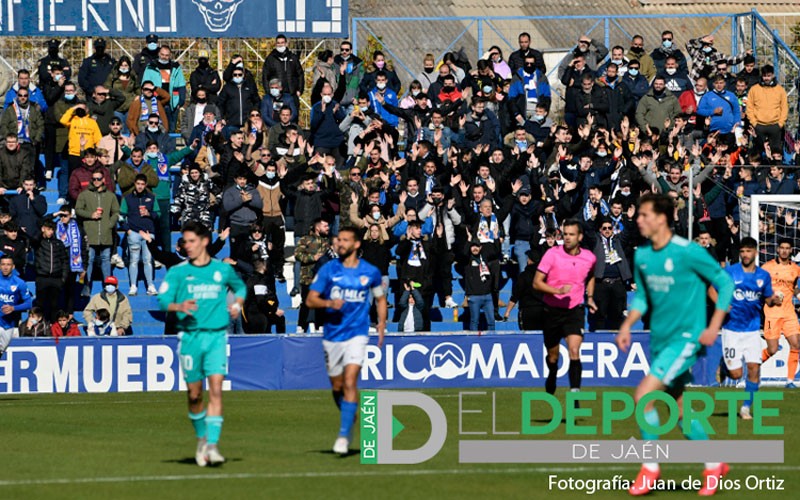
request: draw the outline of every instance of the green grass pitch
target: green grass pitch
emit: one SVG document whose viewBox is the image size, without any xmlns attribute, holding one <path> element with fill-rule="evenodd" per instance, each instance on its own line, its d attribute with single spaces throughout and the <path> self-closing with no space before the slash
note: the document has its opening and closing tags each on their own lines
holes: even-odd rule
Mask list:
<svg viewBox="0 0 800 500">
<path fill-rule="evenodd" d="M 3 499 L 78 498 L 82 499 L 167 498 L 399 498 L 499 498 L 628 498 L 624 491 L 601 491 L 589 496 L 583 492 L 553 491 L 548 488 L 548 476 L 555 473 L 561 478 L 610 478 L 617 474 L 633 479 L 639 466 L 631 464 L 458 464 L 458 397 L 459 389 L 425 391 L 443 407 L 448 420 L 448 439 L 438 456 L 417 466 L 361 465 L 357 454 L 342 458 L 329 452 L 338 431 L 338 413 L 328 391 L 266 392 L 230 392 L 224 394 L 225 418 L 220 448 L 229 461 L 219 468 L 198 468 L 193 460 L 195 442 L 182 393 L 0 395 L 0 445 L 3 459 L 0 493 Z M 785 463 L 781 465 L 732 464 L 730 478 L 743 480 L 751 474 L 783 479 L 784 491 L 726 491 L 718 493 L 720 498 L 796 498 L 800 480 L 800 434 L 797 430 L 800 398 L 788 391 L 779 406 L 782 416 L 766 421 L 769 425 L 785 425 Z M 405 427 L 395 440 L 395 448 L 416 448 L 427 439 L 428 420 L 418 408 L 400 408 L 395 414 Z M 497 393 L 497 431 L 520 429 L 520 389 L 462 389 Z M 680 480 L 701 474 L 702 464 L 664 464 L 661 477 Z M 492 430 L 490 398 L 477 405 L 484 413 L 465 418 L 465 430 Z M 609 439 L 626 439 L 639 434 L 632 421 L 623 423 Z M 719 402 L 711 421 L 715 429 L 726 429 L 727 410 Z M 695 491 L 658 492 L 650 496 L 665 499 L 697 498 Z M 752 439 L 752 423 L 739 421 L 743 432 L 734 438 L 720 433 L 717 438 Z M 549 438 L 564 439 L 563 425 Z M 580 421 L 599 424 L 599 417 Z M 666 438 L 681 439 L 675 430 Z M 599 403 L 585 405 L 599 412 Z M 489 435 L 480 439 L 509 438 Z"/>
</svg>

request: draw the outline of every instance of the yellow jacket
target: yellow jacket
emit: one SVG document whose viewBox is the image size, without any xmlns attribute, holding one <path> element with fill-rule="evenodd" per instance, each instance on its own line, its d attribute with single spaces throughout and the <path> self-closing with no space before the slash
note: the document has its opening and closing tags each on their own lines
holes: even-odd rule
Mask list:
<svg viewBox="0 0 800 500">
<path fill-rule="evenodd" d="M 747 117 L 751 125 L 770 125 L 777 124 L 783 127 L 788 117 L 788 105 L 786 93 L 782 86 L 778 85 L 772 86 L 764 86 L 759 83 L 755 85 L 749 90 L 746 110 Z"/>
<path fill-rule="evenodd" d="M 89 116 L 81 118 L 73 116 L 76 108 L 72 107 L 61 116 L 60 123 L 69 129 L 68 144 L 68 154 L 71 156 L 81 156 L 81 137 L 85 137 L 86 143 L 83 149 L 92 148 L 96 148 L 103 136 L 96 121 Z"/>
</svg>

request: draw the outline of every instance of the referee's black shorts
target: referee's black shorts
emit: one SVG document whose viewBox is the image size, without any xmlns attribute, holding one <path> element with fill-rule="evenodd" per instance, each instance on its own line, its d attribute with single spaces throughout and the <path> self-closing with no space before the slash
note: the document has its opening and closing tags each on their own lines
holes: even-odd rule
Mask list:
<svg viewBox="0 0 800 500">
<path fill-rule="evenodd" d="M 583 328 L 585 324 L 585 310 L 583 304 L 574 308 L 570 309 L 554 307 L 545 307 L 543 334 L 545 347 L 549 349 L 559 344 L 561 340 L 570 335 L 579 335 L 583 336 Z"/>
</svg>

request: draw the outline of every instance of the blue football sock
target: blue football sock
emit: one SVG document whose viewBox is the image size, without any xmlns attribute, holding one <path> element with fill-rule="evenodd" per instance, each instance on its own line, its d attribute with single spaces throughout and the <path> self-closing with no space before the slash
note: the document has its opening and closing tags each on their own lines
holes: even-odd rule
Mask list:
<svg viewBox="0 0 800 500">
<path fill-rule="evenodd" d="M 659 415 L 655 408 L 645 412 L 644 415 L 645 422 L 654 427 L 660 425 Z M 657 440 L 659 435 L 649 432 L 645 431 L 644 428 L 640 429 L 643 440 Z"/>
<path fill-rule="evenodd" d="M 685 437 L 690 440 L 708 440 L 708 436 L 705 430 L 700 422 L 695 418 L 691 423 L 690 428 L 688 432 L 682 431 Z M 679 418 L 678 426 L 683 430 L 683 420 Z"/>
<path fill-rule="evenodd" d="M 759 390 L 759 382 L 752 382 L 749 380 L 745 380 L 745 392 L 747 392 L 749 396 L 748 400 L 744 401 L 743 406 L 751 407 L 752 405 L 755 393 Z"/>
<path fill-rule="evenodd" d="M 222 425 L 224 420 L 222 416 L 206 416 L 205 421 L 207 429 L 206 435 L 207 443 L 210 445 L 215 445 L 218 443 L 221 432 Z"/>
<path fill-rule="evenodd" d="M 339 437 L 349 437 L 352 426 L 353 426 L 358 405 L 356 402 L 342 401 L 341 403 L 340 426 Z"/>
<path fill-rule="evenodd" d="M 189 412 L 188 415 L 194 428 L 197 438 L 200 439 L 206 436 L 206 424 L 205 420 L 206 416 L 206 411 L 204 410 L 199 413 L 195 413 Z"/>
</svg>

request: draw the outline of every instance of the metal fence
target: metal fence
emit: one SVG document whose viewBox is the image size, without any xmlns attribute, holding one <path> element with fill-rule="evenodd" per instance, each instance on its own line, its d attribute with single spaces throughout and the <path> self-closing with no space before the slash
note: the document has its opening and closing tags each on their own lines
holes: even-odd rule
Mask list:
<svg viewBox="0 0 800 500">
<path fill-rule="evenodd" d="M 710 14 L 591 16 L 487 17 L 393 18 L 354 17 L 351 21 L 351 34 L 356 50 L 367 46 L 381 48 L 394 65 L 403 83 L 408 83 L 420 73 L 425 54 L 432 53 L 439 62 L 446 52 L 463 50 L 473 63 L 485 55 L 490 47 L 499 46 L 506 58 L 511 52 L 518 49 L 517 38 L 522 31 L 531 35 L 531 46 L 544 52 L 550 81 L 558 95 L 563 95 L 557 76 L 558 65 L 580 36 L 587 35 L 601 42 L 608 48 L 618 45 L 628 48 L 633 35 L 642 35 L 648 52 L 658 44 L 663 30 L 672 30 L 677 45 L 686 53 L 685 44 L 691 39 L 713 33 L 717 49 L 730 54 L 738 54 L 752 48 L 758 57 L 758 64 L 772 63 L 775 67 L 779 80 L 790 94 L 791 123 L 797 124 L 797 93 L 795 81 L 800 71 L 800 60 L 790 47 L 794 37 L 787 44 L 786 37 L 793 36 L 792 26 L 784 25 L 781 31 L 773 30 L 768 21 L 755 10 L 738 14 Z"/>
</svg>

